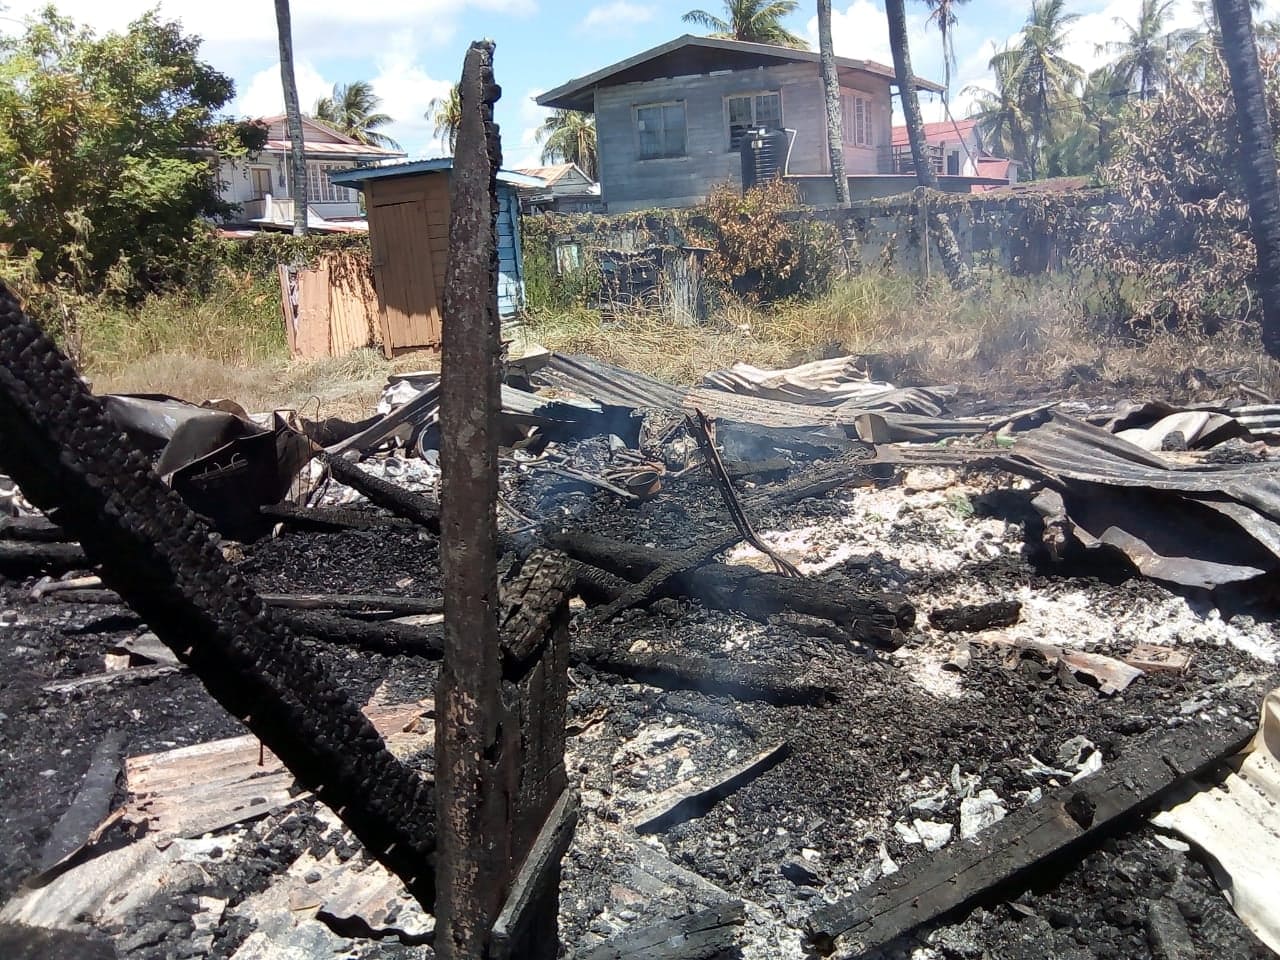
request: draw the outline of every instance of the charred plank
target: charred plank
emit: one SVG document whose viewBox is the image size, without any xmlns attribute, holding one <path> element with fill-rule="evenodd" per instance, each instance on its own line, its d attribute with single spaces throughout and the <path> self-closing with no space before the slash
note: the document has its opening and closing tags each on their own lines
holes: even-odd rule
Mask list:
<svg viewBox="0 0 1280 960">
<path fill-rule="evenodd" d="M 88 569 L 93 565 L 81 547 L 77 543 L 0 540 L 0 573 L 9 576 L 27 576 L 39 574 L 59 574 L 74 570 Z"/>
<path fill-rule="evenodd" d="M 1020 617 L 1022 606 L 1019 601 L 996 601 L 979 605 L 967 605 L 944 608 L 936 608 L 929 613 L 929 623 L 937 629 L 947 632 L 974 632 L 999 627 L 1006 627 L 1017 623 Z"/>
<path fill-rule="evenodd" d="M 744 904 L 735 900 L 692 913 L 684 917 L 630 930 L 600 945 L 574 955 L 574 960 L 709 960 L 733 950 L 738 946 L 738 929 L 745 921 Z"/>
<path fill-rule="evenodd" d="M 808 919 L 805 926 L 812 945 L 825 954 L 838 949 L 842 956 L 862 956 L 925 924 L 935 922 L 986 897 L 1014 887 L 1047 859 L 1083 852 L 1134 816 L 1151 808 L 1171 790 L 1245 748 L 1255 731 L 1255 725 L 1236 722 L 1217 727 L 1192 723 L 1148 740 L 1129 759 L 1060 789 L 1036 803 L 1015 811 L 980 835 L 976 843 L 953 843 L 933 856 L 917 861 L 852 897 L 819 908 Z"/>
<path fill-rule="evenodd" d="M 323 454 L 319 458 L 335 479 L 361 493 L 372 503 L 387 510 L 396 516 L 412 522 L 434 533 L 440 532 L 440 507 L 434 500 L 423 494 L 412 491 L 371 474 L 340 456 Z"/>
</svg>

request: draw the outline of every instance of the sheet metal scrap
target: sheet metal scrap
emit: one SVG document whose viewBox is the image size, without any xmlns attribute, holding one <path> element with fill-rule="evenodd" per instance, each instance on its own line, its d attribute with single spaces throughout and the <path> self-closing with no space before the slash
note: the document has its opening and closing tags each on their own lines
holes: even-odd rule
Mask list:
<svg viewBox="0 0 1280 960">
<path fill-rule="evenodd" d="M 1210 590 L 1223 585 L 1248 581 L 1280 569 L 1280 463 L 1178 465 L 1107 432 L 1061 414 L 1053 414 L 1048 422 L 1017 438 L 1011 452 L 994 459 L 1004 469 L 1048 484 L 1056 496 L 1041 498 L 1038 508 L 1063 531 L 1075 535 L 1087 549 L 1105 545 L 1121 551 L 1144 576 L 1186 587 Z"/>
</svg>

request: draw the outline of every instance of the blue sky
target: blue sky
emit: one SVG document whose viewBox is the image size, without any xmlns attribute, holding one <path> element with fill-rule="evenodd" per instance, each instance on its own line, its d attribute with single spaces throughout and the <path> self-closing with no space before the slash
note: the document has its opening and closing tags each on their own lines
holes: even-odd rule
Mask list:
<svg viewBox="0 0 1280 960">
<path fill-rule="evenodd" d="M 345 0 L 293 0 L 293 18 L 297 76 L 304 107 L 337 83 L 369 79 L 396 122 L 390 132 L 413 157 L 442 153 L 423 112 L 457 78 L 468 41 L 485 37 L 496 41 L 496 74 L 504 92 L 497 110 L 507 167 L 536 164 L 539 151 L 534 134 L 545 114 L 531 99 L 542 91 L 695 29 L 680 18 L 695 5 L 719 12 L 717 7 L 691 0 L 381 0 L 361 4 Z M 160 12 L 204 38 L 203 57 L 236 79 L 235 112 L 254 116 L 280 111 L 281 103 L 273 5 L 267 0 L 159 0 Z M 954 115 L 963 116 L 969 100 L 962 92 L 967 85 L 985 82 L 992 47 L 1016 36 L 1031 2 L 974 1 L 958 8 L 959 25 L 954 38 L 958 68 L 952 82 Z M 833 0 L 833 29 L 837 54 L 891 63 L 883 7 L 874 0 Z M 1106 58 L 1095 47 L 1122 35 L 1114 17 L 1135 19 L 1140 0 L 1068 0 L 1069 9 L 1082 15 L 1072 30 L 1071 57 L 1089 68 Z M 59 11 L 100 31 L 120 27 L 157 3 L 137 0 L 61 0 Z M 941 44 L 923 2 L 907 2 L 915 73 L 942 81 Z M 817 47 L 813 0 L 805 0 L 787 26 Z M 39 0 L 7 0 L 3 17 L 20 18 L 43 5 Z M 1175 20 L 1178 27 L 1196 23 L 1191 0 L 1176 0 Z M 924 103 L 926 119 L 941 119 L 940 103 Z M 1268 13 L 1280 11 L 1280 0 L 1267 0 Z M 14 30 L 12 20 L 5 19 L 0 28 Z"/>
</svg>

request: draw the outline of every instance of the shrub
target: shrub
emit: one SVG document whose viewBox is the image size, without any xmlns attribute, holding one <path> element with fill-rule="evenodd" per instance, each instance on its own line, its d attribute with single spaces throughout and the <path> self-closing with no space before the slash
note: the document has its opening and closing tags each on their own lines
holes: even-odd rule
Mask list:
<svg viewBox="0 0 1280 960">
<path fill-rule="evenodd" d="M 783 216 L 800 205 L 797 189 L 781 180 L 772 180 L 740 193 L 732 183 L 718 186 L 708 199 L 699 221 L 712 249 L 705 262 L 708 276 L 739 297 L 760 302 L 772 302 L 794 296 L 813 296 L 826 290 L 834 273 L 840 248 L 838 232 L 826 223 L 801 218 L 789 219 Z"/>
</svg>

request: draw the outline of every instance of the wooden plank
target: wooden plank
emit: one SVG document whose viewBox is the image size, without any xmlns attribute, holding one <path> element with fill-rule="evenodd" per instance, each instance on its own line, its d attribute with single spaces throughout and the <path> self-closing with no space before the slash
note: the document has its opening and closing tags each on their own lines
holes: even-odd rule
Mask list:
<svg viewBox="0 0 1280 960">
<path fill-rule="evenodd" d="M 277 271 L 280 289 L 282 319 L 286 333 L 287 342 L 291 357 L 296 355 L 296 324 L 293 306 L 290 298 L 288 268 L 283 264 L 278 264 Z"/>
<path fill-rule="evenodd" d="M 651 805 L 633 819 L 636 832 L 642 834 L 663 832 L 678 824 L 705 814 L 714 804 L 724 799 L 778 764 L 789 754 L 789 743 L 782 741 L 737 765 L 673 787 L 657 797 Z"/>
<path fill-rule="evenodd" d="M 535 902 L 544 899 L 553 876 L 558 879 L 560 862 L 572 841 L 578 815 L 578 797 L 574 790 L 566 788 L 549 815 L 515 879 L 512 888 L 493 928 L 490 955 L 491 960 L 504 960 L 516 956 L 515 951 L 526 935 Z"/>
<path fill-rule="evenodd" d="M 574 960 L 706 960 L 731 952 L 737 945 L 737 929 L 745 920 L 743 901 L 734 900 L 692 913 L 684 917 L 626 931 L 609 941 L 574 955 Z"/>
<path fill-rule="evenodd" d="M 330 331 L 329 292 L 330 286 L 328 263 L 322 258 L 314 269 L 297 268 L 298 304 L 295 356 L 306 359 L 329 357 Z"/>
<path fill-rule="evenodd" d="M 1022 807 L 979 835 L 977 842 L 954 842 L 934 855 L 910 864 L 859 894 L 815 910 L 805 924 L 811 944 L 825 954 L 839 949 L 841 956 L 861 956 L 921 926 L 941 919 L 1030 875 L 1045 860 L 1091 847 L 1126 819 L 1152 808 L 1163 795 L 1244 748 L 1255 732 L 1255 724 L 1238 722 L 1215 727 L 1211 724 L 1188 724 L 1136 745 L 1130 758 L 1047 795 L 1041 802 Z"/>
<path fill-rule="evenodd" d="M 371 280 L 371 269 L 368 259 L 357 253 L 327 254 L 330 284 L 330 356 L 343 356 L 370 343 L 376 323 L 377 299 Z"/>
</svg>

